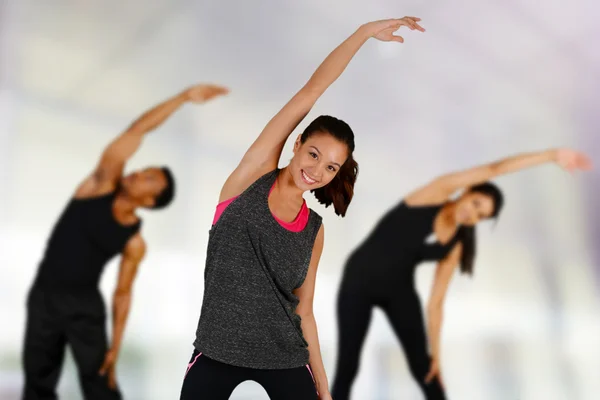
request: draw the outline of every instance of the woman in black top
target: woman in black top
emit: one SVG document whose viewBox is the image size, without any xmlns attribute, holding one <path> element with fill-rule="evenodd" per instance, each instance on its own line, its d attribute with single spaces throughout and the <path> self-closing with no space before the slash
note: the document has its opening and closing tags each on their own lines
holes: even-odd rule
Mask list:
<svg viewBox="0 0 600 400">
<path fill-rule="evenodd" d="M 456 267 L 460 265 L 461 272 L 472 275 L 475 255 L 475 225 L 480 221 L 498 216 L 503 204 L 503 196 L 499 188 L 487 181 L 491 178 L 548 162 L 554 162 L 568 171 L 591 169 L 591 162 L 585 155 L 568 149 L 560 149 L 513 156 L 493 163 L 442 176 L 413 192 L 383 217 L 369 236 L 350 256 L 346 265 L 338 299 L 339 348 L 336 373 L 332 391 L 334 400 L 347 400 L 358 369 L 361 350 L 370 320 L 372 308 L 378 305 L 385 312 L 405 352 L 410 370 L 427 400 L 445 399 L 440 372 L 440 337 L 443 303 L 448 285 Z M 427 325 L 424 324 L 419 297 L 414 286 L 414 275 L 417 265 L 424 261 L 439 261 L 427 310 Z M 464 193 L 454 201 L 450 197 L 461 188 Z"/>
</svg>

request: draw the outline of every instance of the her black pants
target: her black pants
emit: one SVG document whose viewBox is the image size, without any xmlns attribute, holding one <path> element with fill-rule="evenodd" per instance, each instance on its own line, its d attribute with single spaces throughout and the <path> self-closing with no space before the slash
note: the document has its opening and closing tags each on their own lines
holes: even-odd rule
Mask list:
<svg viewBox="0 0 600 400">
<path fill-rule="evenodd" d="M 332 396 L 334 400 L 349 400 L 352 386 L 358 372 L 362 347 L 369 325 L 373 307 L 378 306 L 382 308 L 390 322 L 394 331 L 402 346 L 406 356 L 411 374 L 421 389 L 427 400 L 446 400 L 445 394 L 437 378 L 428 384 L 424 383 L 429 370 L 431 360 L 428 351 L 428 347 L 420 301 L 414 288 L 402 288 L 393 295 L 378 299 L 359 290 L 350 290 L 342 288 L 338 296 L 337 307 L 337 314 L 339 345 L 335 377 L 333 381 Z"/>
<path fill-rule="evenodd" d="M 266 391 L 271 400 L 318 400 L 318 396 L 310 367 L 307 365 L 302 367 L 287 369 L 261 370 L 234 366 L 213 360 L 194 349 L 184 380 L 180 400 L 227 400 L 238 385 L 247 380 L 251 380 L 260 384 Z"/>
</svg>

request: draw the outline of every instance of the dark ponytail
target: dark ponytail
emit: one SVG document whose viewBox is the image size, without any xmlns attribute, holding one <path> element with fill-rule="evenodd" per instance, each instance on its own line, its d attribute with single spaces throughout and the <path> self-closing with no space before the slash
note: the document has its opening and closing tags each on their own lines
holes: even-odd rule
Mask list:
<svg viewBox="0 0 600 400">
<path fill-rule="evenodd" d="M 353 156 L 353 152 L 355 147 L 353 131 L 347 123 L 334 117 L 324 115 L 318 117 L 313 121 L 309 125 L 302 134 L 300 139 L 301 143 L 305 143 L 308 138 L 315 134 L 322 133 L 329 134 L 348 146 L 348 157 L 332 181 L 322 188 L 311 190 L 319 202 L 327 207 L 333 204 L 336 215 L 344 216 L 351 201 L 354 193 L 354 186 L 357 178 L 358 170 L 358 165 Z"/>
<path fill-rule="evenodd" d="M 476 226 L 461 226 L 459 229 L 459 239 L 462 244 L 462 251 L 460 263 L 460 272 L 471 276 L 473 275 L 476 252 Z M 494 209 L 489 218 L 497 219 L 504 205 L 504 197 L 501 190 L 494 184 L 490 182 L 486 182 L 472 187 L 465 193 L 479 193 L 490 197 L 493 201 Z"/>
<path fill-rule="evenodd" d="M 461 273 L 473 276 L 474 262 L 476 254 L 476 226 L 464 226 L 460 228 L 459 235 L 460 240 L 462 244 L 462 250 L 460 264 L 460 269 Z"/>
</svg>

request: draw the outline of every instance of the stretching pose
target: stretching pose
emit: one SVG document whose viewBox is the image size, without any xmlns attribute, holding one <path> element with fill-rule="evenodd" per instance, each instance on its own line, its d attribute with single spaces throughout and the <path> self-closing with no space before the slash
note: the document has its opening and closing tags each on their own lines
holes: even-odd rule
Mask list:
<svg viewBox="0 0 600 400">
<path fill-rule="evenodd" d="M 339 345 L 336 372 L 332 392 L 334 400 L 349 400 L 353 382 L 358 372 L 361 349 L 369 325 L 372 309 L 378 305 L 385 312 L 404 350 L 412 376 L 416 380 L 427 400 L 440 400 L 445 398 L 440 371 L 440 335 L 445 294 L 455 269 L 459 264 L 461 272 L 472 275 L 475 255 L 475 225 L 480 221 L 498 216 L 503 206 L 503 196 L 499 188 L 487 181 L 494 177 L 552 161 L 568 170 L 591 169 L 591 163 L 585 155 L 568 149 L 561 149 L 514 156 L 497 162 L 442 176 L 410 194 L 382 218 L 368 237 L 351 255 L 346 264 L 337 302 Z M 424 323 L 419 298 L 414 286 L 414 276 L 417 265 L 424 261 L 439 261 L 427 310 L 427 327 Z M 451 196 L 463 188 L 463 193 L 457 200 L 451 200 Z"/>
<path fill-rule="evenodd" d="M 417 18 L 406 18 L 372 22 L 362 26 L 327 57 L 303 88 L 275 115 L 249 149 L 223 186 L 210 233 L 206 260 L 204 297 L 193 351 L 182 386 L 181 399 L 188 400 L 227 400 L 238 384 L 246 380 L 254 380 L 263 386 L 272 400 L 289 400 L 330 399 L 327 379 L 321 357 L 316 324 L 313 312 L 313 298 L 317 268 L 323 247 L 324 233 L 320 216 L 306 206 L 302 193 L 310 190 L 325 207 L 333 204 L 336 214 L 344 216 L 352 198 L 358 167 L 353 158 L 354 134 L 345 122 L 329 116 L 321 116 L 314 120 L 295 141 L 293 158 L 285 168 L 278 170 L 278 164 L 285 142 L 322 94 L 341 74 L 359 48 L 371 37 L 386 41 L 403 41 L 392 33 L 403 26 L 422 31 Z"/>
<path fill-rule="evenodd" d="M 174 195 L 174 179 L 167 167 L 151 167 L 122 177 L 126 161 L 136 152 L 146 134 L 156 128 L 187 101 L 201 103 L 226 92 L 221 87 L 200 85 L 186 90 L 145 113 L 105 149 L 95 171 L 80 184 L 54 227 L 27 301 L 27 318 L 23 356 L 25 379 L 23 400 L 57 399 L 56 388 L 62 365 L 66 344 L 70 344 L 79 372 L 80 383 L 85 399 L 121 399 L 115 377 L 115 367 L 131 302 L 131 292 L 138 266 L 144 255 L 146 246 L 140 232 L 141 221 L 134 211 L 139 208 L 162 209 L 170 203 Z M 108 347 L 105 327 L 105 308 L 98 286 L 104 266 L 118 253 L 122 255 L 118 280 L 113 299 L 112 343 Z"/>
</svg>

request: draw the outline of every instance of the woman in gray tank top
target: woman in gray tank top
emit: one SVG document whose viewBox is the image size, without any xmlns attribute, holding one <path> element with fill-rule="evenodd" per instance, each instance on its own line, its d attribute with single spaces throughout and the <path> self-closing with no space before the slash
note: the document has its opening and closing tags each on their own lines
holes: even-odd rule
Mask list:
<svg viewBox="0 0 600 400">
<path fill-rule="evenodd" d="M 315 319 L 313 313 L 313 298 L 317 268 L 323 245 L 324 232 L 320 216 L 305 206 L 303 192 L 310 191 L 327 207 L 333 204 L 336 214 L 344 216 L 352 198 L 358 167 L 352 156 L 354 149 L 354 133 L 344 121 L 328 116 L 317 117 L 296 140 L 291 163 L 280 171 L 277 167 L 285 142 L 322 94 L 341 74 L 359 48 L 371 37 L 384 41 L 404 42 L 402 38 L 393 34 L 402 26 L 423 32 L 414 16 L 373 22 L 363 25 L 327 57 L 303 88 L 274 116 L 251 146 L 223 186 L 207 249 L 204 296 L 192 357 L 188 366 L 181 393 L 181 400 L 215 399 L 228 399 L 238 384 L 246 380 L 254 380 L 263 386 L 272 400 L 318 399 L 330 400 L 327 377 L 322 362 Z"/>
</svg>

